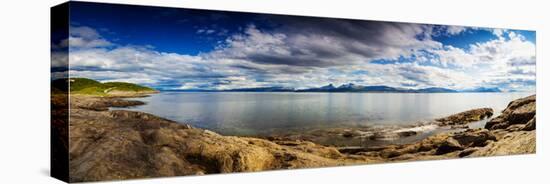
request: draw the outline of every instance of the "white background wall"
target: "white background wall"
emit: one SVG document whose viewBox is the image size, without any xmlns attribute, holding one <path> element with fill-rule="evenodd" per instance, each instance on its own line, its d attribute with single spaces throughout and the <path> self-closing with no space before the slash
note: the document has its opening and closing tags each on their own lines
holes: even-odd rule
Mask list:
<svg viewBox="0 0 550 184">
<path fill-rule="evenodd" d="M 550 167 L 549 132 L 547 123 L 549 107 L 548 99 L 550 67 L 545 61 L 549 58 L 550 10 L 544 0 L 487 1 L 473 0 L 455 0 L 451 1 L 431 0 L 381 0 L 376 2 L 363 0 L 332 0 L 328 1 L 310 0 L 140 0 L 98 0 L 102 2 L 111 2 L 180 7 L 302 15 L 426 23 L 526 29 L 533 29 L 537 31 L 537 98 L 538 104 L 537 155 L 529 155 L 435 161 L 429 161 L 313 169 L 189 177 L 177 177 L 149 180 L 134 180 L 126 183 L 241 183 L 390 183 L 548 183 Z M 64 2 L 60 0 L 39 0 L 31 1 L 2 1 L 0 21 L 0 99 L 0 183 L 62 183 L 49 177 L 49 7 Z"/>
</svg>

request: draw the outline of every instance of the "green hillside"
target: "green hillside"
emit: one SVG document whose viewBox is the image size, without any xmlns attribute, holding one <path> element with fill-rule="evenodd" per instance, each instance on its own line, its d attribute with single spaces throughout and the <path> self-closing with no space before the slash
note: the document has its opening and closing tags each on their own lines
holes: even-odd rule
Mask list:
<svg viewBox="0 0 550 184">
<path fill-rule="evenodd" d="M 127 91 L 155 91 L 154 89 L 147 87 L 134 84 L 130 83 L 120 82 L 105 82 L 107 83 L 103 83 L 103 85 L 109 88 L 115 88 L 116 90 Z"/>
<path fill-rule="evenodd" d="M 151 88 L 135 84 L 123 82 L 110 82 L 102 83 L 91 79 L 83 78 L 69 78 L 70 86 L 70 93 L 74 94 L 97 95 L 104 96 L 109 95 L 110 92 L 129 92 L 142 93 L 155 92 L 156 90 Z M 59 79 L 52 82 L 52 89 L 58 91 L 62 89 L 66 89 L 66 84 L 67 79 Z M 61 91 L 67 91 L 63 90 Z"/>
</svg>

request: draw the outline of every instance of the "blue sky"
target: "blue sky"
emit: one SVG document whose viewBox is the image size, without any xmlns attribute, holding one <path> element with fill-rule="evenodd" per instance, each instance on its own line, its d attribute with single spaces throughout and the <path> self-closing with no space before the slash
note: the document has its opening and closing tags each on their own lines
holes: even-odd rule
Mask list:
<svg viewBox="0 0 550 184">
<path fill-rule="evenodd" d="M 70 24 L 70 39 L 52 44 L 56 47 L 70 47 L 70 72 L 71 77 L 86 77 L 104 81 L 123 81 L 139 83 L 161 89 L 228 89 L 248 87 L 265 87 L 274 86 L 298 88 L 317 87 L 329 84 L 339 85 L 351 82 L 363 85 L 384 85 L 409 88 L 442 87 L 454 89 L 468 89 L 480 87 L 497 87 L 509 91 L 535 91 L 535 31 L 420 24 L 382 22 L 229 12 L 72 2 Z"/>
</svg>

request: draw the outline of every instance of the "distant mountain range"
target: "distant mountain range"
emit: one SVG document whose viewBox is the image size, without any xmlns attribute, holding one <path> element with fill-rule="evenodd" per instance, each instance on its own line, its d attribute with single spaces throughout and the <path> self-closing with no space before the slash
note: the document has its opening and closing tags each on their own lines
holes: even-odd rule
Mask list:
<svg viewBox="0 0 550 184">
<path fill-rule="evenodd" d="M 199 92 L 366 92 L 381 93 L 385 92 L 394 93 L 448 93 L 471 92 L 503 92 L 498 88 L 487 88 L 483 87 L 471 89 L 461 90 L 456 90 L 444 88 L 437 87 L 423 88 L 419 89 L 401 88 L 386 86 L 382 85 L 374 86 L 368 86 L 358 85 L 351 83 L 347 83 L 349 84 L 344 84 L 337 87 L 332 84 L 316 88 L 299 89 L 282 87 L 271 87 L 249 88 L 245 88 L 222 90 L 207 90 L 199 89 L 177 90 L 166 90 L 169 91 L 176 91 Z"/>
</svg>

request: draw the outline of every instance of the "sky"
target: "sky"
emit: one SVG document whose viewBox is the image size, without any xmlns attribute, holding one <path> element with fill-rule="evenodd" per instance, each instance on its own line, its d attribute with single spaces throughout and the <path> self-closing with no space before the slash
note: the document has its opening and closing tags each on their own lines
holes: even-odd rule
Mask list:
<svg viewBox="0 0 550 184">
<path fill-rule="evenodd" d="M 534 31 L 388 22 L 246 13 L 120 5 L 71 2 L 69 38 L 52 44 L 52 48 L 69 47 L 69 76 L 74 77 L 83 77 L 95 79 L 103 82 L 120 81 L 136 83 L 164 90 L 208 89 L 213 90 L 265 87 L 311 88 L 332 84 L 336 86 L 349 83 L 360 85 L 382 85 L 415 89 L 431 87 L 440 87 L 459 90 L 496 87 L 504 91 L 535 91 L 536 40 Z M 53 58 L 63 58 L 61 53 L 52 53 Z"/>
</svg>

